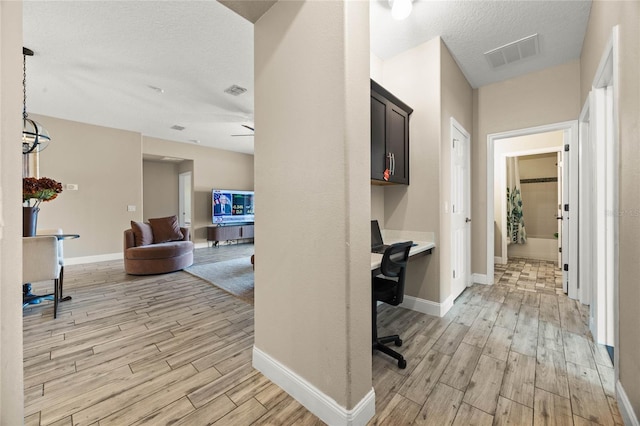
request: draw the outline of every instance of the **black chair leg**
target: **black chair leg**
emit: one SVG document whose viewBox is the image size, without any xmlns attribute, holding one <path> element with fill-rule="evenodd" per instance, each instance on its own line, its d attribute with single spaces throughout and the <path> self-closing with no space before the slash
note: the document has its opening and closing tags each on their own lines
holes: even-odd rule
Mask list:
<svg viewBox="0 0 640 426">
<path fill-rule="evenodd" d="M 385 344 L 393 342 L 398 347 L 402 345 L 402 341 L 398 335 L 395 335 L 378 338 L 377 335 L 377 302 L 373 299 L 372 308 L 372 349 L 385 353 L 398 361 L 398 367 L 401 369 L 405 369 L 407 365 L 403 355 L 386 346 Z"/>
<path fill-rule="evenodd" d="M 57 317 L 57 311 L 59 299 L 59 280 L 55 278 L 54 283 L 54 319 L 58 318 Z"/>
</svg>

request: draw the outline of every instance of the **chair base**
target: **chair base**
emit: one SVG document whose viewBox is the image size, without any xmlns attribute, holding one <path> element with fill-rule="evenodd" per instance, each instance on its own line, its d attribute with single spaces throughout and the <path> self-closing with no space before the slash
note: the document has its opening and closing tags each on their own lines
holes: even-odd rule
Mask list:
<svg viewBox="0 0 640 426">
<path fill-rule="evenodd" d="M 398 335 L 393 335 L 375 339 L 372 346 L 373 350 L 377 350 L 386 354 L 390 356 L 398 361 L 398 367 L 401 369 L 405 369 L 407 364 L 405 359 L 404 359 L 403 355 L 386 346 L 387 343 L 395 342 L 393 343 L 398 347 L 402 346 L 402 341 Z"/>
</svg>

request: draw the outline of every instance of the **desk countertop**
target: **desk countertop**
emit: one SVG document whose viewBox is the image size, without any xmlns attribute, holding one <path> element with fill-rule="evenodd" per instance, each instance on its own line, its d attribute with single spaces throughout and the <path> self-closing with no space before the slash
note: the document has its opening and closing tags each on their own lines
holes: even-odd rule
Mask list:
<svg viewBox="0 0 640 426">
<path fill-rule="evenodd" d="M 414 241 L 414 244 L 418 244 L 411 248 L 409 256 L 411 257 L 424 252 L 431 249 L 435 248 L 435 243 L 431 242 L 419 241 Z M 372 271 L 378 268 L 380 268 L 382 260 L 382 254 L 371 253 L 371 269 Z M 392 244 L 398 242 L 407 241 L 405 240 L 399 240 L 397 241 L 385 241 L 386 244 Z"/>
</svg>

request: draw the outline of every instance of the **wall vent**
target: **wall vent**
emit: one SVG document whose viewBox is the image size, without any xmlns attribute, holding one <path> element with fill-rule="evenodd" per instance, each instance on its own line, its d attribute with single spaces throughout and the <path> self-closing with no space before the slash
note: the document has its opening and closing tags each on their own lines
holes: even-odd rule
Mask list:
<svg viewBox="0 0 640 426">
<path fill-rule="evenodd" d="M 507 44 L 484 53 L 484 54 L 492 68 L 496 68 L 539 54 L 539 48 L 538 33 Z"/>
<path fill-rule="evenodd" d="M 178 125 L 175 125 L 171 126 L 171 129 L 181 131 L 185 129 L 185 127 L 183 126 Z"/>
</svg>

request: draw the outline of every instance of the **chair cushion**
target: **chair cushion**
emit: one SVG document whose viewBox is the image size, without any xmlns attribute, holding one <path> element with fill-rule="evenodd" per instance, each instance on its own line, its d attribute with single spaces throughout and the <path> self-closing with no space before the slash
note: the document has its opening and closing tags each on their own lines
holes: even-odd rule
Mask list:
<svg viewBox="0 0 640 426">
<path fill-rule="evenodd" d="M 180 229 L 177 216 L 168 216 L 170 217 L 148 219 L 153 232 L 153 242 L 156 244 L 165 242 L 182 240 L 184 236 Z"/>
<path fill-rule="evenodd" d="M 174 241 L 170 242 L 155 244 L 144 246 L 128 248 L 125 253 L 127 259 L 149 260 L 152 259 L 164 259 L 177 257 L 189 252 L 193 251 L 193 243 L 190 241 Z"/>
<path fill-rule="evenodd" d="M 147 245 L 152 244 L 154 239 L 154 235 L 151 227 L 148 223 L 131 221 L 131 228 L 134 234 L 136 246 L 143 246 Z"/>
</svg>

